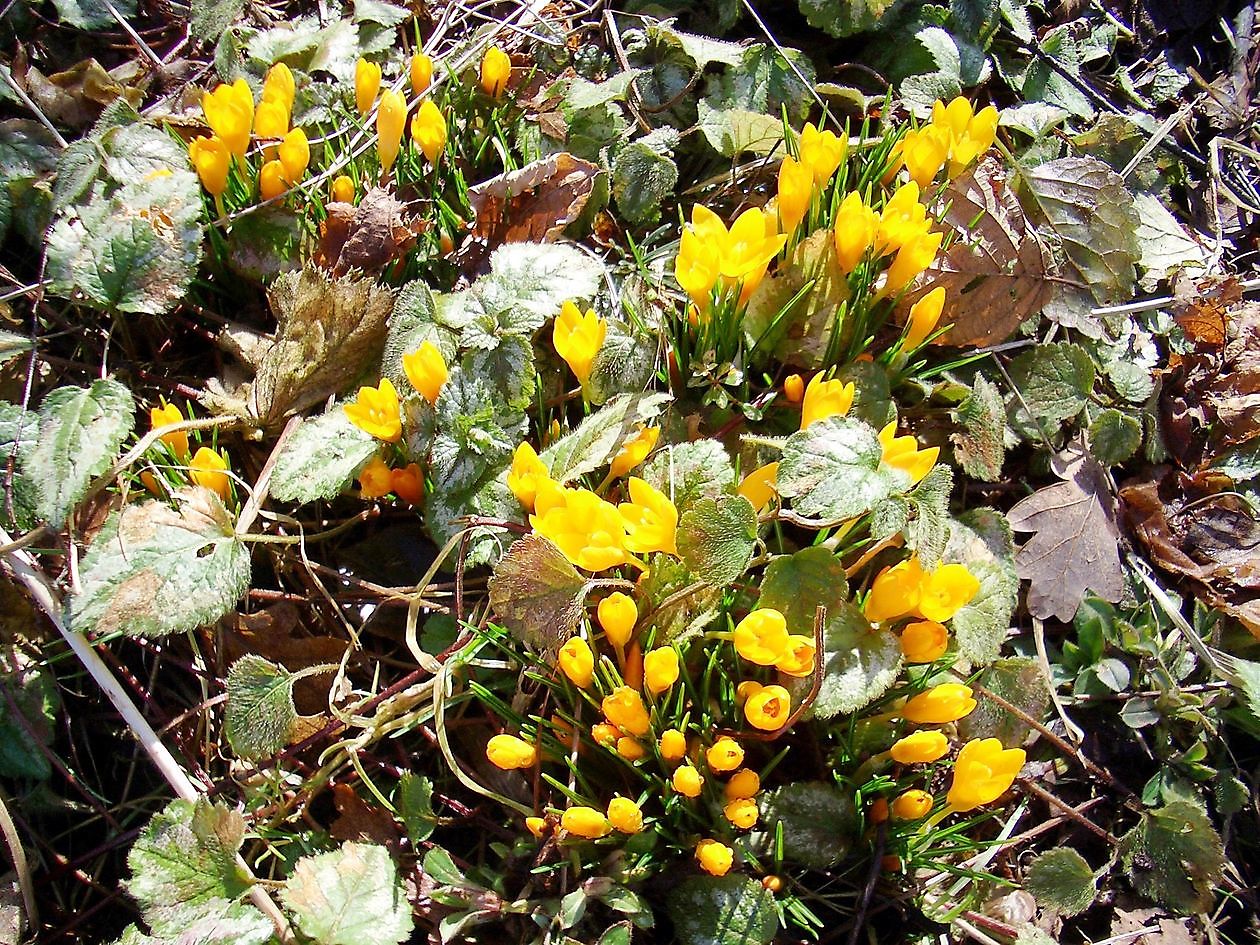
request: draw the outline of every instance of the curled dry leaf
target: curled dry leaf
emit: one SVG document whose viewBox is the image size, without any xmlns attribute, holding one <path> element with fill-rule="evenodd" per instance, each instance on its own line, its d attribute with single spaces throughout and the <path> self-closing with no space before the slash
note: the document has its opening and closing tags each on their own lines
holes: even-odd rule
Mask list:
<svg viewBox="0 0 1260 945">
<path fill-rule="evenodd" d="M 1000 161 L 989 156 L 949 185 L 943 199 L 950 205 L 942 221 L 955 231 L 956 239 L 927 272 L 924 282 L 907 298 L 907 306 L 939 285 L 946 289 L 946 300 L 940 323 L 954 326 L 940 341 L 951 345 L 991 345 L 1005 340 L 1025 319 L 1041 310 L 1053 295 L 1048 254 L 1033 228 L 1029 226 L 1015 194 L 1010 190 Z"/>
<path fill-rule="evenodd" d="M 376 273 L 407 254 L 427 225 L 421 217 L 411 212 L 408 204 L 399 201 L 390 191 L 377 187 L 368 191 L 358 205 L 336 202 L 327 205 L 328 217 L 322 225 L 316 262 L 335 276 L 344 276 L 352 270 L 359 270 L 366 274 Z"/>
<path fill-rule="evenodd" d="M 601 172 L 600 166 L 562 151 L 468 189 L 468 198 L 475 215 L 471 229 L 472 239 L 465 241 L 458 254 L 466 271 L 476 269 L 491 250 L 506 242 L 550 242 L 559 239 L 567 226 L 581 216 L 594 190 L 596 179 Z"/>
<path fill-rule="evenodd" d="M 1108 601 L 1118 601 L 1123 591 L 1123 573 L 1120 562 L 1113 501 L 1104 469 L 1077 444 L 1060 454 L 1053 465 L 1062 482 L 1043 488 L 1018 502 L 1007 515 L 1011 529 L 1035 533 L 1017 552 L 1015 563 L 1019 577 L 1030 582 L 1026 601 L 1031 615 L 1043 619 L 1054 617 L 1065 622 L 1072 620 L 1087 588 Z"/>
</svg>

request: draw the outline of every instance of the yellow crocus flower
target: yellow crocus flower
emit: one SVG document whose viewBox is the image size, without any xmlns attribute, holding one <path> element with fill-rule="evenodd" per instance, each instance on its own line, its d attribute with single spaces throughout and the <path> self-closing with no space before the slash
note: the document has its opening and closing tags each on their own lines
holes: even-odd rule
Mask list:
<svg viewBox="0 0 1260 945">
<path fill-rule="evenodd" d="M 591 309 L 583 315 L 574 302 L 566 300 L 559 315 L 555 318 L 552 337 L 554 349 L 564 359 L 583 387 L 588 381 L 595 356 L 603 345 L 608 324 Z"/>
<path fill-rule="evenodd" d="M 935 329 L 942 313 L 945 299 L 945 289 L 941 285 L 914 302 L 909 313 L 902 346 L 904 351 L 911 351 L 920 346 Z"/>
<path fill-rule="evenodd" d="M 640 693 L 627 686 L 620 686 L 601 700 L 601 708 L 608 722 L 636 737 L 644 737 L 650 730 L 650 718 Z"/>
<path fill-rule="evenodd" d="M 813 638 L 799 634 L 789 635 L 789 643 L 787 651 L 775 664 L 776 669 L 785 674 L 797 678 L 801 678 L 811 675 L 814 670 L 816 658 L 816 649 Z"/>
<path fill-rule="evenodd" d="M 643 817 L 641 809 L 634 801 L 629 798 L 617 796 L 610 801 L 607 810 L 607 818 L 614 828 L 623 834 L 634 834 L 640 832 L 643 828 Z"/>
<path fill-rule="evenodd" d="M 291 113 L 295 99 L 295 81 L 291 71 L 285 63 L 277 63 L 270 67 L 264 79 L 261 99 L 266 100 L 275 100 L 283 103 L 287 113 Z"/>
<path fill-rule="evenodd" d="M 663 493 L 638 477 L 632 477 L 627 481 L 631 501 L 620 505 L 618 509 L 626 530 L 624 545 L 627 550 L 637 553 L 648 553 L 656 551 L 677 555 L 676 532 L 678 513 L 674 503 Z"/>
<path fill-rule="evenodd" d="M 512 66 L 508 55 L 496 46 L 491 46 L 485 52 L 481 61 L 479 72 L 481 86 L 487 95 L 497 98 L 506 88 L 510 78 Z"/>
<path fill-rule="evenodd" d="M 978 579 L 961 563 L 943 564 L 927 575 L 921 587 L 918 613 L 929 621 L 941 622 L 950 619 L 978 593 L 980 586 Z"/>
<path fill-rule="evenodd" d="M 611 462 L 609 474 L 609 478 L 617 478 L 624 475 L 642 463 L 655 445 L 660 435 L 660 427 L 650 427 L 640 424 L 637 432 L 629 436 Z"/>
<path fill-rule="evenodd" d="M 957 721 L 967 716 L 975 709 L 977 704 L 970 687 L 959 683 L 945 683 L 931 688 L 915 696 L 906 702 L 899 714 L 908 721 L 918 724 L 945 724 Z"/>
<path fill-rule="evenodd" d="M 901 247 L 888 270 L 881 293 L 886 294 L 899 291 L 911 283 L 929 267 L 935 259 L 942 243 L 944 234 L 940 232 L 919 235 Z"/>
<path fill-rule="evenodd" d="M 226 503 L 231 493 L 231 478 L 226 472 L 230 464 L 219 452 L 204 446 L 199 448 L 188 464 L 190 477 L 195 484 L 213 491 Z"/>
<path fill-rule="evenodd" d="M 679 766 L 674 772 L 671 779 L 671 783 L 675 791 L 684 796 L 690 798 L 698 797 L 703 790 L 704 776 L 690 763 Z"/>
<path fill-rule="evenodd" d="M 778 493 L 775 488 L 779 463 L 773 462 L 754 470 L 741 480 L 737 488 L 737 494 L 749 500 L 755 509 L 759 511 L 769 504 Z"/>
<path fill-rule="evenodd" d="M 379 91 L 381 83 L 381 66 L 360 57 L 357 61 L 355 71 L 355 87 L 356 105 L 360 117 L 364 117 L 370 112 Z"/>
<path fill-rule="evenodd" d="M 535 746 L 515 736 L 507 734 L 500 734 L 492 737 L 488 742 L 486 748 L 487 759 L 495 766 L 505 770 L 519 769 L 531 767 L 537 762 L 537 750 Z"/>
<path fill-rule="evenodd" d="M 512 463 L 507 476 L 507 485 L 522 506 L 528 510 L 533 510 L 536 496 L 542 484 L 551 482 L 549 469 L 528 442 L 521 442 L 514 452 Z"/>
<path fill-rule="evenodd" d="M 851 408 L 855 395 L 855 382 L 844 383 L 838 379 L 823 380 L 823 372 L 819 372 L 812 377 L 805 390 L 802 405 L 802 412 L 800 429 L 804 430 L 817 421 L 833 416 L 845 416 Z"/>
<path fill-rule="evenodd" d="M 377 142 L 379 159 L 384 172 L 389 172 L 399 153 L 405 122 L 407 109 L 405 99 L 397 92 L 387 89 L 381 96 L 376 118 Z"/>
<path fill-rule="evenodd" d="M 769 666 L 774 665 L 788 652 L 790 644 L 785 618 L 781 612 L 772 608 L 761 608 L 748 613 L 736 626 L 734 632 L 734 645 L 737 652 L 742 658 L 758 665 Z"/>
<path fill-rule="evenodd" d="M 528 518 L 534 531 L 553 542 L 572 564 L 589 571 L 601 571 L 625 563 L 627 559 L 626 530 L 622 516 L 614 506 L 588 490 L 563 488 L 547 481 L 541 484 L 535 499 L 535 513 Z"/>
<path fill-rule="evenodd" d="M 666 691 L 678 680 L 680 672 L 678 651 L 670 645 L 653 649 L 644 655 L 644 679 L 647 687 L 655 696 Z"/>
<path fill-rule="evenodd" d="M 917 449 L 917 440 L 911 435 L 896 437 L 897 420 L 893 420 L 879 431 L 879 439 L 883 450 L 881 462 L 905 473 L 910 479 L 913 486 L 925 477 L 935 464 L 939 454 L 939 447 L 932 447 L 922 450 Z"/>
<path fill-rule="evenodd" d="M 277 149 L 277 156 L 284 169 L 285 180 L 291 184 L 297 183 L 303 176 L 309 164 L 310 156 L 309 142 L 303 129 L 295 128 L 287 133 Z"/>
<path fill-rule="evenodd" d="M 900 644 L 904 658 L 911 663 L 928 663 L 939 659 L 948 649 L 948 630 L 943 624 L 933 620 L 923 620 L 909 623 L 903 629 L 900 636 Z"/>
<path fill-rule="evenodd" d="M 355 402 L 343 404 L 343 409 L 348 419 L 356 426 L 373 436 L 387 442 L 397 442 L 401 437 L 401 420 L 399 399 L 395 388 L 389 378 L 382 378 L 378 388 L 366 386 L 360 388 Z"/>
<path fill-rule="evenodd" d="M 792 234 L 800 224 L 809 208 L 815 186 L 812 168 L 787 155 L 779 167 L 778 180 L 777 209 L 781 231 L 786 234 Z"/>
<path fill-rule="evenodd" d="M 593 680 L 594 668 L 594 655 L 586 641 L 580 637 L 576 636 L 569 639 L 560 649 L 558 660 L 559 667 L 568 679 L 577 687 L 584 689 L 590 686 Z"/>
<path fill-rule="evenodd" d="M 741 302 L 746 301 L 764 276 L 770 262 L 785 245 L 787 236 L 777 234 L 777 223 L 773 216 L 753 207 L 741 214 L 732 225 L 724 241 L 718 259 L 720 275 L 732 285 L 737 282 L 742 285 Z"/>
<path fill-rule="evenodd" d="M 858 192 L 854 191 L 846 195 L 839 208 L 834 227 L 834 234 L 838 265 L 844 274 L 851 273 L 862 260 L 875 241 L 879 215 L 867 206 Z"/>
<path fill-rule="evenodd" d="M 963 747 L 955 763 L 953 781 L 947 795 L 947 804 L 954 812 L 966 812 L 995 800 L 1010 788 L 1026 760 L 1026 753 L 1021 748 L 1004 749 L 998 738 L 968 741 Z"/>
<path fill-rule="evenodd" d="M 883 571 L 875 578 L 864 605 L 865 616 L 873 623 L 880 623 L 910 614 L 918 607 L 924 573 L 916 557 L 912 556 Z"/>
<path fill-rule="evenodd" d="M 790 695 L 786 689 L 777 685 L 764 686 L 748 698 L 744 706 L 745 719 L 754 727 L 764 731 L 776 731 L 784 726 L 791 714 Z"/>
<path fill-rule="evenodd" d="M 892 815 L 896 818 L 902 820 L 916 820 L 925 816 L 931 811 L 934 801 L 932 795 L 920 789 L 913 789 L 903 793 L 894 800 L 891 806 Z"/>
<path fill-rule="evenodd" d="M 413 96 L 418 97 L 430 87 L 434 71 L 432 59 L 421 51 L 411 57 L 409 70 L 410 82 Z"/>
<path fill-rule="evenodd" d="M 717 840 L 704 839 L 697 844 L 695 855 L 702 869 L 713 876 L 725 876 L 729 871 L 733 863 L 733 849 Z"/>
<path fill-rule="evenodd" d="M 189 144 L 189 159 L 206 191 L 217 198 L 225 192 L 232 155 L 225 143 L 220 138 L 199 136 Z"/>
<path fill-rule="evenodd" d="M 168 403 L 162 398 L 161 405 L 150 409 L 151 429 L 182 422 L 185 418 L 177 406 Z M 164 434 L 159 439 L 180 459 L 189 453 L 189 436 L 185 429 Z"/>
<path fill-rule="evenodd" d="M 734 739 L 729 736 L 721 736 L 706 750 L 705 757 L 710 770 L 723 773 L 733 771 L 741 766 L 745 756 L 744 748 Z"/>
<path fill-rule="evenodd" d="M 284 170 L 280 160 L 272 160 L 264 163 L 259 171 L 259 186 L 261 199 L 265 201 L 278 197 L 285 193 L 287 189 L 284 177 Z"/>
<path fill-rule="evenodd" d="M 889 750 L 889 756 L 895 761 L 901 764 L 920 764 L 935 761 L 944 756 L 949 750 L 948 740 L 944 734 L 936 730 L 920 730 L 903 737 L 893 744 Z"/>
<path fill-rule="evenodd" d="M 925 189 L 929 186 L 945 163 L 950 153 L 950 137 L 949 132 L 934 125 L 930 125 L 908 132 L 901 141 L 901 158 L 911 178 L 920 188 Z"/>
<path fill-rule="evenodd" d="M 426 99 L 412 118 L 410 134 L 430 164 L 436 164 L 446 145 L 447 139 L 447 127 L 445 119 L 436 105 L 431 100 Z"/>
<path fill-rule="evenodd" d="M 593 808 L 585 806 L 574 806 L 565 810 L 561 818 L 561 827 L 564 831 L 586 839 L 599 839 L 611 832 L 612 826 L 604 813 Z"/>
<path fill-rule="evenodd" d="M 876 251 L 880 255 L 895 252 L 928 232 L 933 223 L 926 215 L 926 209 L 919 201 L 920 189 L 917 183 L 910 181 L 900 187 L 885 205 L 880 215 L 875 236 Z"/>
<path fill-rule="evenodd" d="M 290 115 L 288 109 L 282 101 L 264 98 L 257 106 L 254 119 L 254 131 L 260 138 L 281 138 L 288 132 Z"/>
<path fill-rule="evenodd" d="M 333 182 L 331 190 L 331 197 L 334 202 L 353 203 L 355 195 L 355 187 L 352 178 L 344 174 L 338 176 Z"/>
<path fill-rule="evenodd" d="M 433 342 L 426 340 L 417 350 L 403 355 L 402 364 L 406 376 L 415 389 L 431 404 L 435 404 L 441 390 L 448 378 L 448 369 L 441 352 Z"/>
<path fill-rule="evenodd" d="M 393 480 L 392 471 L 386 462 L 378 455 L 373 455 L 367 464 L 361 469 L 356 478 L 359 480 L 361 498 L 372 499 L 380 498 L 388 494 L 393 489 Z"/>
<path fill-rule="evenodd" d="M 802 131 L 798 149 L 801 163 L 811 169 L 817 189 L 822 189 L 827 184 L 847 155 L 847 139 L 839 137 L 830 131 L 821 131 L 811 123 L 807 123 Z"/>
<path fill-rule="evenodd" d="M 621 592 L 613 592 L 598 603 L 597 610 L 597 619 L 609 643 L 616 647 L 623 647 L 628 643 L 638 618 L 637 606 L 632 598 Z"/>
<path fill-rule="evenodd" d="M 681 235 L 679 252 L 675 261 L 675 278 L 681 288 L 686 292 L 698 309 L 707 310 L 713 288 L 719 277 L 718 253 L 719 247 L 713 241 L 704 241 L 692 227 L 685 227 Z"/>
<path fill-rule="evenodd" d="M 207 122 L 216 136 L 222 140 L 232 154 L 243 159 L 248 149 L 253 121 L 254 104 L 252 92 L 244 79 L 238 79 L 230 85 L 221 84 L 211 92 L 203 92 L 202 99 L 203 112 Z"/>
</svg>

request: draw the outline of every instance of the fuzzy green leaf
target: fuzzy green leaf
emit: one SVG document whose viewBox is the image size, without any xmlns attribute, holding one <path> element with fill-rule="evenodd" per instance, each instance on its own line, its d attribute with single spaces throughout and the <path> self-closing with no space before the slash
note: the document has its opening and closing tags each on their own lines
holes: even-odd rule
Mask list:
<svg viewBox="0 0 1260 945">
<path fill-rule="evenodd" d="M 667 904 L 679 945 L 768 945 L 778 932 L 779 924 L 772 894 L 750 877 L 736 873 L 721 877 L 698 876 L 685 880 L 670 892 Z"/>
<path fill-rule="evenodd" d="M 94 477 L 106 469 L 133 426 L 135 406 L 131 393 L 124 385 L 112 379 L 97 380 L 90 388 L 66 387 L 55 390 L 46 397 L 41 407 L 38 437 L 22 455 L 23 471 L 35 486 L 37 513 L 55 527 L 61 526 Z"/>
<path fill-rule="evenodd" d="M 657 342 L 656 337 L 630 333 L 615 323 L 609 323 L 603 344 L 595 356 L 584 392 L 592 404 L 599 406 L 622 394 L 636 395 L 642 393 L 651 384 L 657 361 Z"/>
<path fill-rule="evenodd" d="M 297 678 L 283 667 L 254 654 L 246 654 L 231 665 L 226 681 L 227 701 L 225 716 L 225 734 L 234 752 L 240 757 L 253 760 L 270 757 L 286 745 L 297 715 L 293 700 L 293 686 Z"/>
<path fill-rule="evenodd" d="M 205 904 L 213 900 L 235 900 L 248 889 L 234 858 L 244 838 L 244 820 L 238 812 L 200 799 L 195 803 L 184 800 L 173 801 L 150 820 L 128 854 L 127 862 L 132 876 L 125 884 L 129 893 L 138 900 L 144 911 Z"/>
<path fill-rule="evenodd" d="M 1070 917 L 1085 911 L 1093 902 L 1097 894 L 1096 879 L 1088 864 L 1080 854 L 1069 848 L 1050 849 L 1039 856 L 1030 864 L 1024 886 L 1034 897 L 1040 905 L 1066 917 Z"/>
<path fill-rule="evenodd" d="M 71 616 L 80 629 L 101 633 L 122 632 L 128 635 L 150 637 L 185 631 L 216 621 L 230 611 L 249 586 L 251 574 L 249 549 L 235 534 L 231 517 L 216 494 L 197 486 L 177 493 L 178 510 L 159 500 L 126 506 L 109 517 L 82 562 L 80 589 L 71 602 Z"/>
<path fill-rule="evenodd" d="M 619 150 L 613 162 L 611 173 L 612 193 L 619 211 L 626 221 L 634 225 L 652 224 L 659 220 L 662 206 L 672 195 L 678 180 L 678 169 L 672 157 L 672 148 L 655 147 L 641 139 L 630 143 Z"/>
<path fill-rule="evenodd" d="M 914 550 L 924 569 L 934 569 L 939 562 L 950 533 L 948 505 L 953 483 L 952 469 L 943 463 L 934 466 L 906 498 L 910 507 L 916 513 L 906 533 L 908 547 Z"/>
<path fill-rule="evenodd" d="M 670 399 L 668 394 L 654 393 L 616 397 L 595 413 L 583 420 L 579 427 L 541 452 L 540 457 L 547 465 L 552 478 L 563 485 L 608 463 L 620 448 L 625 439 L 636 431 L 637 425 L 655 417 Z"/>
<path fill-rule="evenodd" d="M 874 628 L 858 608 L 846 601 L 829 610 L 823 637 L 823 650 L 818 657 L 822 662 L 822 682 L 811 710 L 819 718 L 828 719 L 844 713 L 856 712 L 880 696 L 895 682 L 902 663 L 902 652 L 897 638 L 891 632 Z M 795 680 L 792 687 L 799 699 L 808 691 L 812 682 L 808 679 Z"/>
<path fill-rule="evenodd" d="M 792 509 L 803 515 L 837 523 L 869 512 L 879 502 L 909 482 L 905 474 L 881 464 L 883 451 L 875 431 L 865 423 L 846 417 L 829 417 L 791 435 L 784 445 L 778 473 L 777 488 L 781 496 L 792 499 Z"/>
<path fill-rule="evenodd" d="M 776 841 L 776 833 L 781 826 L 784 860 L 814 869 L 825 870 L 839 863 L 850 851 L 858 826 L 855 806 L 850 796 L 832 785 L 816 781 L 801 781 L 779 787 L 760 798 L 761 822 L 765 827 L 764 842 L 773 845 Z"/>
<path fill-rule="evenodd" d="M 671 445 L 656 451 L 648 460 L 641 473 L 643 479 L 670 497 L 681 514 L 691 508 L 699 499 L 707 497 L 714 499 L 733 492 L 735 487 L 735 469 L 726 450 L 717 440 L 705 439 Z"/>
<path fill-rule="evenodd" d="M 982 374 L 977 373 L 971 392 L 953 412 L 953 418 L 960 428 L 950 436 L 955 456 L 967 475 L 989 482 L 997 481 L 1000 477 L 1005 455 L 1006 412 L 999 389 Z"/>
<path fill-rule="evenodd" d="M 1122 463 L 1133 456 L 1141 444 L 1142 436 L 1142 426 L 1138 420 L 1118 410 L 1109 408 L 1101 412 L 1089 428 L 1089 448 L 1093 456 L 1106 467 Z"/>
<path fill-rule="evenodd" d="M 490 604 L 501 623 L 513 631 L 521 641 L 538 650 L 555 650 L 573 633 L 581 616 L 587 581 L 551 541 L 539 534 L 529 534 L 515 542 L 496 566 L 489 582 Z"/>
<path fill-rule="evenodd" d="M 376 452 L 378 443 L 372 436 L 352 424 L 339 405 L 327 414 L 304 420 L 285 443 L 274 468 L 271 489 L 272 496 L 279 501 L 304 503 L 324 499 L 332 499 L 341 491 Z"/>
<path fill-rule="evenodd" d="M 1088 352 L 1082 346 L 1065 342 L 1037 346 L 1014 359 L 1010 367 L 1010 374 L 1024 401 L 1036 416 L 1054 421 L 1062 421 L 1074 417 L 1088 402 L 1095 379 L 1095 366 Z"/>
<path fill-rule="evenodd" d="M 723 496 L 718 499 L 702 498 L 680 518 L 677 530 L 678 555 L 691 571 L 713 586 L 725 586 L 737 580 L 743 573 L 752 557 L 757 537 L 757 514 L 751 503 L 743 496 Z"/>
<path fill-rule="evenodd" d="M 1135 888 L 1142 894 L 1181 914 L 1191 914 L 1209 911 L 1213 902 L 1213 886 L 1221 880 L 1225 863 L 1222 841 L 1206 813 L 1199 805 L 1187 800 L 1177 800 L 1161 808 L 1143 813 L 1141 822 L 1120 841 L 1121 860 Z"/>
<path fill-rule="evenodd" d="M 892 21 L 893 15 L 904 0 L 798 0 L 801 11 L 812 26 L 823 30 L 835 37 L 842 37 L 879 28 Z"/>
<path fill-rule="evenodd" d="M 413 928 L 411 909 L 388 851 L 380 845 L 349 842 L 337 850 L 300 859 L 281 893 L 284 904 L 293 912 L 298 929 L 321 945 L 397 945 L 407 939 Z"/>
<path fill-rule="evenodd" d="M 829 614 L 838 609 L 847 601 L 847 583 L 843 564 L 833 552 L 821 546 L 814 546 L 775 559 L 767 566 L 761 588 L 758 607 L 776 609 L 784 615 L 789 633 L 813 637 L 816 610 L 819 605 L 826 607 Z"/>
<path fill-rule="evenodd" d="M 394 799 L 395 806 L 406 830 L 407 837 L 413 848 L 417 847 L 431 836 L 436 825 L 432 804 L 432 783 L 429 778 L 408 771 L 400 779 Z"/>
<path fill-rule="evenodd" d="M 37 659 L 15 642 L 0 648 L 0 777 L 46 780 L 52 772 L 47 752 L 55 736 L 54 724 L 60 701 L 56 679 Z"/>
<path fill-rule="evenodd" d="M 960 653 L 976 664 L 987 664 L 997 658 L 1018 601 L 1019 581 L 1014 565 L 1014 547 L 1011 531 L 1004 518 L 990 509 L 979 508 L 970 510 L 951 522 L 950 538 L 942 558 L 945 563 L 963 563 L 980 582 L 980 588 L 975 597 L 958 611 L 950 621 Z"/>
<path fill-rule="evenodd" d="M 1020 709 L 1031 718 L 1041 720 L 1050 706 L 1050 691 L 1036 659 L 1022 657 L 995 660 L 985 668 L 978 678 L 979 685 Z M 960 736 L 966 740 L 997 737 L 1007 748 L 1019 747 L 1024 743 L 1032 728 L 1020 718 L 987 697 L 978 696 L 976 709 L 957 723 Z"/>
<path fill-rule="evenodd" d="M 35 412 L 23 410 L 20 406 L 0 401 L 0 468 L 7 470 L 9 459 L 13 457 L 19 460 L 14 466 L 12 484 L 14 521 L 10 523 L 8 503 L 0 493 L 0 520 L 23 530 L 33 527 L 37 520 L 38 493 L 34 482 L 23 470 L 20 460 L 23 453 L 28 451 L 38 436 L 39 418 Z"/>
</svg>

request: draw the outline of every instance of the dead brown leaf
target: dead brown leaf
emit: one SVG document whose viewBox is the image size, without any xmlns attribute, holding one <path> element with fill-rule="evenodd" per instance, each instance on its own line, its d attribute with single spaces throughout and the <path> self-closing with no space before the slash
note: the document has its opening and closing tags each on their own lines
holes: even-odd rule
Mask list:
<svg viewBox="0 0 1260 945">
<path fill-rule="evenodd" d="M 1087 588 L 1108 601 L 1119 601 L 1123 590 L 1123 573 L 1120 562 L 1113 501 L 1103 468 L 1076 444 L 1055 457 L 1054 470 L 1064 481 L 1041 489 L 1017 503 L 1006 515 L 1013 530 L 1035 533 L 1018 551 L 1015 564 L 1019 577 L 1029 581 L 1027 602 L 1030 614 L 1043 620 L 1052 616 L 1066 623 L 1072 619 Z"/>
<path fill-rule="evenodd" d="M 491 250 L 504 243 L 517 242 L 546 242 L 558 240 L 567 226 L 581 216 L 594 189 L 596 178 L 601 172 L 599 166 L 568 153 L 561 152 L 499 176 L 469 189 L 468 197 L 475 216 L 471 229 L 472 239 L 465 241 L 458 254 L 465 270 L 476 269 Z"/>
<path fill-rule="evenodd" d="M 940 323 L 954 326 L 938 343 L 953 345 L 993 345 L 1006 339 L 1026 318 L 1042 309 L 1052 297 L 1052 286 L 1049 257 L 1032 227 L 1028 225 L 1015 193 L 1009 187 L 1000 161 L 990 156 L 950 184 L 943 198 L 951 204 L 942 221 L 956 233 L 956 241 L 937 260 L 922 282 L 906 299 L 906 307 L 939 285 L 946 289 L 946 300 Z"/>
<path fill-rule="evenodd" d="M 332 823 L 329 829 L 332 838 L 343 841 L 364 841 L 384 845 L 392 854 L 397 855 L 400 850 L 401 835 L 392 817 L 381 807 L 368 805 L 349 784 L 339 783 L 333 787 L 333 802 L 339 815 Z"/>
<path fill-rule="evenodd" d="M 13 77 L 45 115 L 59 123 L 74 128 L 83 128 L 93 123 L 100 115 L 103 107 L 122 96 L 134 107 L 139 107 L 145 97 L 142 89 L 123 84 L 94 58 L 84 60 L 59 73 L 47 76 L 31 63 L 24 50 L 20 50 L 13 63 Z"/>
<path fill-rule="evenodd" d="M 336 202 L 327 205 L 327 218 L 321 226 L 321 234 L 316 256 L 316 263 L 336 276 L 343 276 L 354 270 L 369 274 L 377 273 L 409 251 L 427 225 L 417 214 L 412 213 L 408 205 L 398 200 L 391 191 L 376 187 L 367 192 L 358 205 Z"/>
</svg>

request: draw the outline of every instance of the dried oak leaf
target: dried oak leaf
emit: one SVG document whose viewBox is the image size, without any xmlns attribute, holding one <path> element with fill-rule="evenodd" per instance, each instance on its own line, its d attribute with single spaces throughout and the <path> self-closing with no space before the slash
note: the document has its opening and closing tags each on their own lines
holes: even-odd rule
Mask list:
<svg viewBox="0 0 1260 945">
<path fill-rule="evenodd" d="M 458 255 L 465 270 L 476 269 L 491 250 L 504 243 L 517 242 L 550 242 L 559 239 L 567 226 L 581 216 L 594 191 L 596 179 L 602 172 L 599 166 L 568 153 L 560 152 L 470 188 L 468 192 L 469 203 L 475 215 L 471 230 L 472 239 L 465 241 Z"/>
<path fill-rule="evenodd" d="M 1006 339 L 1025 319 L 1041 310 L 1053 296 L 1048 253 L 1032 227 L 1028 225 L 1015 193 L 1008 186 L 1004 169 L 998 160 L 989 156 L 951 183 L 943 197 L 950 207 L 941 221 L 956 232 L 956 241 L 940 256 L 907 300 L 907 306 L 939 285 L 946 289 L 946 300 L 940 323 L 954 326 L 938 343 L 953 345 L 993 345 Z"/>
<path fill-rule="evenodd" d="M 1123 590 L 1123 576 L 1118 549 L 1118 536 L 1113 503 L 1103 468 L 1076 444 L 1057 456 L 1052 467 L 1064 481 L 1047 487 L 1021 500 L 1006 515 L 1013 530 L 1035 533 L 1018 551 L 1015 562 L 1018 576 L 1030 582 L 1026 601 L 1031 615 L 1043 619 L 1053 616 L 1064 622 L 1072 620 L 1087 588 L 1108 601 L 1119 601 Z"/>
<path fill-rule="evenodd" d="M 409 251 L 427 225 L 419 216 L 410 212 L 409 205 L 398 200 L 390 191 L 377 187 L 368 191 L 357 206 L 336 202 L 327 205 L 327 218 L 322 225 L 315 262 L 335 276 L 343 276 L 355 269 L 369 274 L 379 272 Z"/>
</svg>

